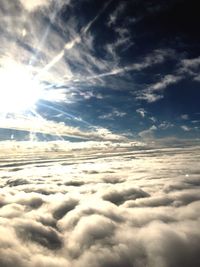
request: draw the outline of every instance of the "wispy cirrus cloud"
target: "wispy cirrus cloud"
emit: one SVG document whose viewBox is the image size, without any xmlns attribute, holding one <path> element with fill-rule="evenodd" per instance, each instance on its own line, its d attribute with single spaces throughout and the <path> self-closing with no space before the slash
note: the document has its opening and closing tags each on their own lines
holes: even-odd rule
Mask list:
<svg viewBox="0 0 200 267">
<path fill-rule="evenodd" d="M 120 15 L 122 15 L 123 12 L 126 7 L 126 3 L 124 2 L 125 3 L 120 3 L 115 9 L 109 16 L 109 18 L 107 24 L 110 27 L 116 24 L 117 21 Z"/>
<path fill-rule="evenodd" d="M 181 117 L 181 119 L 186 120 L 190 119 L 189 118 L 189 115 L 187 114 L 182 114 Z"/>
<path fill-rule="evenodd" d="M 144 100 L 150 103 L 154 102 L 162 98 L 163 98 L 163 93 L 165 89 L 169 86 L 173 84 L 175 84 L 182 80 L 184 78 L 181 76 L 170 75 L 172 74 L 164 76 L 159 82 L 158 82 L 149 86 L 148 88 L 143 90 L 143 91 L 138 92 L 137 99 L 142 100 Z"/>
<path fill-rule="evenodd" d="M 182 75 L 187 75 L 193 78 L 193 80 L 198 82 L 200 79 L 199 80 L 200 74 L 200 57 L 195 57 L 197 58 L 189 58 L 191 59 L 186 58 L 182 59 L 180 63 L 179 62 L 179 67 L 177 72 Z"/>
<path fill-rule="evenodd" d="M 189 132 L 187 131 L 191 131 L 191 128 L 186 125 L 181 125 L 180 128 L 184 131 Z"/>
<path fill-rule="evenodd" d="M 174 74 L 166 74 L 163 78 L 162 76 L 161 80 L 153 84 L 149 84 L 147 88 L 138 92 L 137 95 L 137 99 L 140 100 L 144 100 L 149 103 L 152 103 L 157 101 L 163 98 L 164 97 L 163 93 L 167 88 L 169 86 L 177 83 L 185 79 L 185 75 L 193 76 L 194 80 L 198 82 L 199 72 L 200 60 L 198 56 L 197 58 L 189 59 L 182 59 L 177 62 L 176 70 L 175 68 Z"/>
<path fill-rule="evenodd" d="M 127 115 L 127 113 L 125 112 L 120 111 L 116 109 L 113 109 L 113 111 L 99 116 L 99 119 L 105 119 L 114 120 L 116 118 L 121 118 Z"/>
<path fill-rule="evenodd" d="M 99 82 L 99 79 L 102 79 L 111 76 L 116 76 L 122 74 L 126 74 L 127 72 L 136 71 L 141 71 L 147 69 L 145 68 L 150 68 L 155 65 L 163 63 L 168 57 L 171 57 L 171 55 L 168 50 L 157 49 L 148 54 L 142 58 L 139 61 L 132 64 L 126 65 L 122 67 L 114 67 L 114 68 L 107 71 L 108 72 L 101 73 L 97 75 L 85 77 L 82 81 L 89 82 L 89 81 L 97 79 Z M 79 80 L 80 79 L 76 80 L 78 82 Z M 116 82 L 115 86 L 117 84 Z"/>
<path fill-rule="evenodd" d="M 154 139 L 154 134 L 157 129 L 158 129 L 156 125 L 152 125 L 151 127 L 147 129 L 140 132 L 139 133 L 138 135 L 143 139 L 145 140 L 146 139 Z"/>
<path fill-rule="evenodd" d="M 196 58 L 187 59 L 183 59 L 181 60 L 181 64 L 180 71 L 185 72 L 191 74 L 195 74 L 195 72 L 198 68 L 200 65 L 200 57 L 196 57 Z"/>
</svg>

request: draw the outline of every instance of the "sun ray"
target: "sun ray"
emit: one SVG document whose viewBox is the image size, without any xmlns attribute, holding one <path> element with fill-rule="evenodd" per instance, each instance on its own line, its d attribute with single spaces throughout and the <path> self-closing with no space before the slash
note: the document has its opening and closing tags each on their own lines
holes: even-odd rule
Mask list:
<svg viewBox="0 0 200 267">
<path fill-rule="evenodd" d="M 38 105 L 44 106 L 46 108 L 56 111 L 58 111 L 60 114 L 68 116 L 69 118 L 74 120 L 77 121 L 81 122 L 86 125 L 90 127 L 94 127 L 95 126 L 86 121 L 67 112 L 55 107 L 55 104 L 48 105 L 44 103 L 38 103 Z"/>
<path fill-rule="evenodd" d="M 32 111 L 31 109 L 31 111 L 35 116 L 36 117 L 42 120 L 44 119 L 40 114 L 33 109 Z M 58 140 L 64 141 L 64 139 L 61 134 L 57 131 L 56 132 L 56 136 L 60 139 Z"/>
</svg>

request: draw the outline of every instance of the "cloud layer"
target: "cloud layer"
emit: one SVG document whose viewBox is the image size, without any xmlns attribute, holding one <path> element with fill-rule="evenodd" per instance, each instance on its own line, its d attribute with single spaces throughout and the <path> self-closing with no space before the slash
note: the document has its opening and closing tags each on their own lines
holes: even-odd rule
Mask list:
<svg viewBox="0 0 200 267">
<path fill-rule="evenodd" d="M 197 267 L 200 263 L 199 259 L 200 245 L 199 223 L 200 201 L 200 170 L 198 166 L 199 156 L 199 147 L 194 145 L 183 148 L 174 147 L 166 148 L 159 146 L 153 149 L 141 144 L 133 145 L 105 143 L 101 146 L 94 142 L 87 142 L 65 146 L 61 143 L 41 143 L 35 144 L 27 143 L 7 142 L 7 144 L 1 143 L 1 167 L 0 226 L 0 265 L 8 267 L 14 266 L 19 267 L 46 266 L 50 267 L 83 266 L 104 267 L 108 266 L 165 267 L 172 266 Z M 8 149 L 5 157 L 4 148 Z"/>
</svg>

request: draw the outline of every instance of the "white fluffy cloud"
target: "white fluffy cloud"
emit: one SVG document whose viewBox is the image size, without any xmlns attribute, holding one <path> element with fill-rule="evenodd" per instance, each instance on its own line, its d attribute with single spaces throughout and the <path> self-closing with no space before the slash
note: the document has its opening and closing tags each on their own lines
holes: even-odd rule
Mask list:
<svg viewBox="0 0 200 267">
<path fill-rule="evenodd" d="M 159 146 L 155 149 L 145 146 L 130 144 L 112 145 L 108 142 L 103 145 L 92 142 L 68 145 L 57 144 L 56 153 L 54 148 L 56 144 L 50 143 L 28 144 L 28 143 L 1 143 L 1 167 L 0 226 L 0 266 L 32 267 L 41 266 L 45 267 L 88 266 L 94 267 L 105 266 L 128 266 L 145 267 L 176 266 L 193 267 L 199 266 L 200 236 L 199 232 L 200 196 L 200 170 L 198 166 L 199 146 L 194 144 L 183 147 L 169 147 Z M 5 148 L 9 148 L 5 157 Z"/>
</svg>

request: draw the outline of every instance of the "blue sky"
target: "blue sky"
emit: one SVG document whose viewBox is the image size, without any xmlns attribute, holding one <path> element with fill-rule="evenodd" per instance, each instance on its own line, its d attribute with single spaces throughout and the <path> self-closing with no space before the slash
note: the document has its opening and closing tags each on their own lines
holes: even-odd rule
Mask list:
<svg viewBox="0 0 200 267">
<path fill-rule="evenodd" d="M 1 1 L 0 7 L 1 55 L 0 59 L 1 71 L 1 96 L 3 103 L 8 86 L 14 87 L 9 96 L 13 105 L 23 99 L 24 91 L 19 90 L 24 79 L 18 84 L 14 80 L 15 78 L 8 65 L 15 69 L 23 68 L 31 74 L 31 79 L 37 82 L 42 91 L 34 105 L 21 109 L 15 110 L 7 108 L 1 111 L 0 130 L 0 140 L 14 139 L 19 140 L 29 140 L 31 135 L 39 139 L 56 139 L 83 138 L 92 139 L 99 138 L 118 139 L 123 138 L 142 139 L 170 137 L 183 138 L 198 138 L 200 133 L 200 112 L 199 105 L 200 65 L 198 25 L 199 19 L 195 1 L 178 0 L 174 1 L 95 1 L 89 0 L 69 1 L 51 1 L 41 0 L 34 3 L 20 0 L 13 3 Z M 5 72 L 9 78 L 5 81 Z M 13 80 L 13 84 L 9 84 L 9 79 Z"/>
</svg>

